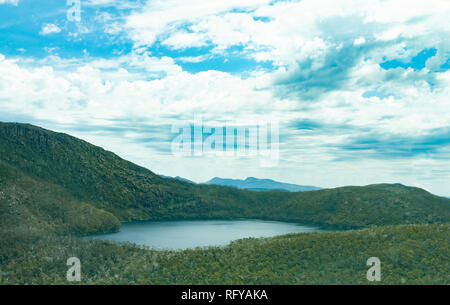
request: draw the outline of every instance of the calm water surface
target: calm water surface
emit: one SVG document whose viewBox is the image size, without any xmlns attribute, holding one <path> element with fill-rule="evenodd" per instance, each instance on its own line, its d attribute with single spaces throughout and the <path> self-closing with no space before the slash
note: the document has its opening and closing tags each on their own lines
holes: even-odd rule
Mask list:
<svg viewBox="0 0 450 305">
<path fill-rule="evenodd" d="M 212 246 L 220 246 L 229 244 L 233 240 L 250 237 L 269 237 L 291 233 L 312 232 L 322 232 L 319 228 L 300 225 L 292 223 L 256 220 L 187 220 L 185 221 L 151 221 L 143 222 L 123 223 L 120 232 L 116 233 L 90 236 L 92 238 L 125 242 L 131 242 L 142 245 L 146 245 L 154 248 L 179 249 Z"/>
</svg>

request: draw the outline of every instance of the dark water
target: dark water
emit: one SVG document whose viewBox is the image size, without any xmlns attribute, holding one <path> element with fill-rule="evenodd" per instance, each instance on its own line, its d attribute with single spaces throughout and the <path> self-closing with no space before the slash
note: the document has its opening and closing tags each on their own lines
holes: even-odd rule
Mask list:
<svg viewBox="0 0 450 305">
<path fill-rule="evenodd" d="M 90 236 L 94 238 L 110 240 L 123 242 L 126 241 L 155 248 L 178 249 L 212 246 L 220 246 L 229 244 L 233 240 L 250 237 L 269 237 L 291 233 L 312 232 L 321 232 L 322 230 L 314 227 L 304 226 L 292 223 L 270 221 L 254 220 L 189 220 L 184 221 L 155 221 L 126 223 L 122 224 L 121 231 L 117 233 Z"/>
</svg>

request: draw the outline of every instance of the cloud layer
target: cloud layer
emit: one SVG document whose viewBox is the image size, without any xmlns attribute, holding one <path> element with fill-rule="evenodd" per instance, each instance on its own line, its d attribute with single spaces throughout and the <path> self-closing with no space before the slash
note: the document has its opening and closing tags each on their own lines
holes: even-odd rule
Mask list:
<svg viewBox="0 0 450 305">
<path fill-rule="evenodd" d="M 327 187 L 348 184 L 399 182 L 424 187 L 437 193 L 450 195 L 450 104 L 449 100 L 450 6 L 449 1 L 326 1 L 322 0 L 286 1 L 251 0 L 229 1 L 96 1 L 84 3 L 81 22 L 76 24 L 65 21 L 64 10 L 58 9 L 50 19 L 43 16 L 33 35 L 43 37 L 32 44 L 15 41 L 14 31 L 22 27 L 28 29 L 33 25 L 11 23 L 6 19 L 0 28 L 7 29 L 9 46 L 0 47 L 0 119 L 26 121 L 69 132 L 94 142 L 161 173 L 203 181 L 215 176 L 242 178 L 256 176 Z M 280 165 L 275 168 L 260 168 L 258 160 L 250 158 L 185 158 L 172 156 L 169 144 L 175 136 L 169 131 L 172 124 L 188 121 L 199 115 L 210 124 L 251 124 L 261 120 L 278 120 L 280 124 Z M 21 10 L 22 2 L 14 9 Z"/>
</svg>

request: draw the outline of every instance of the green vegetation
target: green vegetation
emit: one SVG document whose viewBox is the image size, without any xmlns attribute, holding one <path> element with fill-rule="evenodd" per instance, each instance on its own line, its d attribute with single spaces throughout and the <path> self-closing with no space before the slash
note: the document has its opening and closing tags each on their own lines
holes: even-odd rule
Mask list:
<svg viewBox="0 0 450 305">
<path fill-rule="evenodd" d="M 37 189 L 51 189 L 51 191 L 39 191 L 40 196 L 26 203 L 19 201 L 28 207 L 34 206 L 32 213 L 44 223 L 48 223 L 52 217 L 58 224 L 65 213 L 52 215 L 36 212 L 43 209 L 40 205 L 74 207 L 83 214 L 79 221 L 90 219 L 94 223 L 80 229 L 80 224 L 67 225 L 63 231 L 72 226 L 78 228 L 71 232 L 91 232 L 98 226 L 100 231 L 117 229 L 117 218 L 121 221 L 152 219 L 233 218 L 237 217 L 295 221 L 303 223 L 344 228 L 360 228 L 378 225 L 450 223 L 450 200 L 433 195 L 423 190 L 399 185 L 374 185 L 363 187 L 348 187 L 315 191 L 293 193 L 277 191 L 257 192 L 213 185 L 197 185 L 170 178 L 163 178 L 144 168 L 124 160 L 112 153 L 68 135 L 54 132 L 30 125 L 13 123 L 0 123 L 0 159 L 3 168 L 9 168 L 9 177 L 2 179 L 11 185 L 16 185 L 7 181 L 14 180 L 20 185 L 23 178 L 33 182 Z M 33 188 L 24 187 L 9 189 L 10 196 L 33 198 Z M 1 216 L 11 214 L 11 207 L 4 202 Z M 85 209 L 80 209 L 81 205 L 73 202 L 83 202 Z M 91 213 L 96 214 L 97 220 L 92 220 Z M 11 220 L 2 219 L 0 223 L 7 223 Z M 71 221 L 67 215 L 63 223 Z M 44 196 L 47 203 L 40 202 Z M 22 195 L 13 193 L 20 190 Z M 21 220 L 27 219 L 23 214 Z"/>
<path fill-rule="evenodd" d="M 90 204 L 81 202 L 75 199 L 65 190 L 59 186 L 48 183 L 32 178 L 0 161 L 0 228 L 7 230 L 41 233 L 42 234 L 48 233 L 67 234 L 86 234 L 98 232 L 105 232 L 118 231 L 120 228 L 120 222 L 111 213 L 98 209 Z"/>
<path fill-rule="evenodd" d="M 66 260 L 73 255 L 82 260 L 83 283 L 98 284 L 131 284 L 135 283 L 172 284 L 234 284 L 367 283 L 365 276 L 367 257 L 376 256 L 382 260 L 383 284 L 414 283 L 449 283 L 449 243 L 450 199 L 435 196 L 422 189 L 395 184 L 383 184 L 360 187 L 349 187 L 294 193 L 279 191 L 258 192 L 214 185 L 198 185 L 174 179 L 163 178 L 146 169 L 124 160 L 112 153 L 73 137 L 26 124 L 0 123 L 0 283 L 45 284 L 65 283 Z M 79 235 L 120 230 L 120 221 L 152 219 L 228 219 L 237 217 L 282 220 L 340 228 L 369 228 L 361 231 L 288 235 L 274 238 L 240 240 L 227 247 L 178 251 L 157 251 L 132 245 L 80 239 Z"/>
<path fill-rule="evenodd" d="M 55 237 L 21 236 L 16 232 L 8 234 L 0 240 L 1 279 L 4 284 L 66 284 L 67 258 L 74 256 L 80 258 L 82 265 L 82 284 L 370 284 L 366 278 L 367 267 L 366 262 L 369 257 L 378 257 L 381 261 L 381 284 L 450 284 L 450 225 L 403 226 L 381 227 L 362 230 L 333 233 L 308 233 L 287 235 L 273 238 L 240 240 L 226 247 L 188 250 L 182 251 L 158 251 L 142 248 L 129 244 L 118 244 L 95 240 L 84 240 L 68 237 Z"/>
<path fill-rule="evenodd" d="M 380 184 L 361 187 L 344 187 L 305 193 L 300 193 L 280 207 L 277 215 L 290 215 L 294 220 L 324 224 L 334 227 L 343 227 L 348 226 L 359 227 L 404 224 L 449 223 L 450 218 L 450 203 L 447 199 L 433 195 L 420 188 L 403 186 L 399 184 Z"/>
</svg>

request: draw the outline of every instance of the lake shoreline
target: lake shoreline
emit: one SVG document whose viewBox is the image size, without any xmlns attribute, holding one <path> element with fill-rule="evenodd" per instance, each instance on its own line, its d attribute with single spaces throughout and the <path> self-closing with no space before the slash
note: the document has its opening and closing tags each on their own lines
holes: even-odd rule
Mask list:
<svg viewBox="0 0 450 305">
<path fill-rule="evenodd" d="M 114 233 L 109 233 L 90 235 L 83 237 L 104 240 L 111 240 L 117 242 L 128 242 L 144 246 L 149 246 L 156 249 L 168 249 L 179 250 L 192 249 L 200 247 L 225 246 L 236 240 L 247 238 L 267 238 L 284 235 L 302 233 L 317 233 L 336 232 L 336 230 L 327 230 L 321 227 L 302 224 L 295 222 L 290 222 L 271 220 L 236 218 L 234 219 L 206 219 L 152 220 L 144 220 L 128 222 L 123 222 L 121 231 Z"/>
<path fill-rule="evenodd" d="M 337 231 L 357 230 L 370 228 L 376 226 L 353 226 L 335 225 L 331 225 L 318 222 L 314 222 L 300 221 L 295 219 L 285 218 L 277 218 L 259 217 L 255 218 L 237 217 L 224 217 L 214 218 L 216 217 L 208 218 L 195 218 L 191 217 L 187 218 L 169 218 L 147 219 L 139 219 L 128 221 L 120 221 L 121 224 L 139 223 L 146 222 L 151 222 L 174 221 L 194 221 L 217 220 L 217 221 L 224 220 L 255 220 L 279 222 L 295 224 L 305 226 L 310 226 L 317 227 L 324 230 Z"/>
</svg>

